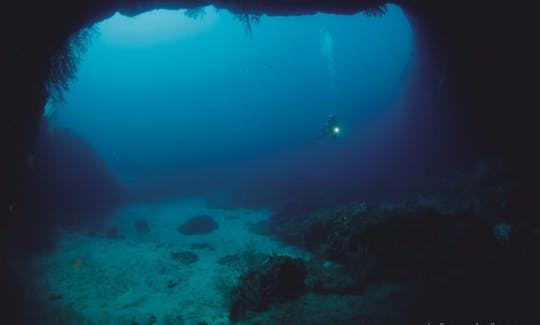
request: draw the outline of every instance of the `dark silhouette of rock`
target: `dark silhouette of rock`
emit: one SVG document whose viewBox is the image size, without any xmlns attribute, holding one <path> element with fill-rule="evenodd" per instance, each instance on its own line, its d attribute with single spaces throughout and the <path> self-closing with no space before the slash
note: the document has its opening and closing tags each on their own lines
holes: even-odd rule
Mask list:
<svg viewBox="0 0 540 325">
<path fill-rule="evenodd" d="M 502 235 L 497 233 L 497 224 L 470 211 L 448 214 L 413 204 L 399 204 L 392 206 L 380 206 L 357 213 L 352 206 L 343 206 L 322 211 L 298 218 L 291 218 L 288 224 L 275 229 L 275 234 L 284 240 L 313 250 L 319 260 L 310 262 L 306 282 L 309 289 L 322 294 L 361 294 L 366 287 L 384 283 L 399 283 L 404 308 L 407 312 L 405 324 L 447 316 L 462 319 L 472 319 L 478 315 L 492 315 L 493 319 L 530 320 L 535 310 L 532 296 L 540 290 L 540 283 L 534 275 L 540 272 L 539 253 L 538 249 L 540 240 L 530 228 L 521 226 Z M 477 292 L 482 292 L 482 301 L 475 300 Z"/>
<path fill-rule="evenodd" d="M 174 288 L 177 284 L 177 281 L 173 280 L 168 280 L 167 283 L 167 288 L 172 289 L 170 288 Z"/>
<path fill-rule="evenodd" d="M 48 125 L 44 119 L 41 124 L 38 139 L 38 149 L 35 154 L 35 167 L 33 173 L 36 181 L 34 206 L 39 212 L 32 224 L 27 226 L 27 245 L 38 250 L 43 250 L 54 246 L 54 231 L 56 227 L 66 227 L 80 229 L 94 226 L 115 213 L 124 201 L 124 190 L 113 174 L 91 146 L 85 141 L 69 129 L 61 128 L 49 131 Z"/>
<path fill-rule="evenodd" d="M 188 251 L 181 251 L 179 252 L 171 252 L 171 257 L 175 260 L 187 265 L 192 264 L 198 261 L 199 259 L 198 255 L 192 252 Z"/>
<path fill-rule="evenodd" d="M 185 235 L 193 235 L 209 233 L 217 229 L 219 225 L 214 221 L 212 217 L 206 215 L 202 215 L 191 218 L 183 224 L 176 229 L 181 233 Z"/>
<path fill-rule="evenodd" d="M 335 263 L 330 263 L 315 259 L 311 259 L 307 266 L 308 273 L 306 277 L 306 288 L 313 292 L 321 294 L 357 294 L 361 291 L 363 282 L 359 281 L 358 276 L 342 265 Z"/>
<path fill-rule="evenodd" d="M 123 237 L 119 232 L 119 228 L 115 226 L 113 226 L 108 229 L 105 234 L 105 237 L 109 239 L 122 239 Z"/>
<path fill-rule="evenodd" d="M 203 250 L 203 249 L 211 251 L 215 251 L 215 248 L 211 245 L 208 243 L 193 243 L 189 245 L 189 248 L 195 250 Z"/>
<path fill-rule="evenodd" d="M 239 265 L 241 262 L 241 258 L 240 254 L 229 254 L 218 259 L 218 264 L 221 265 L 228 266 Z"/>
<path fill-rule="evenodd" d="M 39 150 L 36 154 L 36 167 L 35 172 L 40 180 L 39 195 L 40 206 L 49 216 L 49 222 L 56 222 L 66 225 L 78 225 L 92 222 L 97 216 L 111 214 L 123 201 L 123 191 L 119 182 L 95 151 L 88 143 L 68 129 L 62 128 L 49 131 L 47 124 L 43 122 L 39 139 L 40 143 Z"/>
<path fill-rule="evenodd" d="M 146 314 L 137 318 L 141 318 L 140 319 L 134 320 L 131 321 L 131 325 L 151 325 L 156 323 L 157 322 L 157 318 L 155 315 L 151 314 Z"/>
<path fill-rule="evenodd" d="M 257 312 L 261 312 L 267 309 L 270 304 L 282 302 L 292 299 L 300 295 L 304 290 L 304 281 L 306 274 L 306 267 L 304 261 L 299 258 L 294 259 L 287 256 L 271 256 L 268 261 L 252 270 L 245 273 L 240 277 L 240 283 L 234 287 L 231 294 L 232 299 L 229 311 L 229 319 L 233 322 L 242 321 L 248 319 L 250 313 Z"/>
<path fill-rule="evenodd" d="M 142 218 L 140 218 L 136 220 L 134 224 L 136 230 L 142 233 L 148 233 L 150 230 L 150 228 L 147 221 L 144 219 Z"/>
</svg>

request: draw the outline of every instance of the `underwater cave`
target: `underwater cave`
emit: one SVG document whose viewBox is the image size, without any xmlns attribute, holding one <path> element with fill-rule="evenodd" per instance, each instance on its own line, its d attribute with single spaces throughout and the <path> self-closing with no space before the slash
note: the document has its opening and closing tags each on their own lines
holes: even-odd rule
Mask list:
<svg viewBox="0 0 540 325">
<path fill-rule="evenodd" d="M 7 143 L 1 171 L 3 180 L 2 279 L 1 321 L 8 323 L 69 324 L 80 323 L 189 324 L 265 323 L 356 324 L 434 323 L 463 324 L 534 323 L 534 296 L 538 289 L 540 230 L 534 198 L 538 150 L 530 110 L 528 84 L 520 66 L 528 63 L 524 47 L 526 20 L 502 26 L 497 19 L 508 12 L 505 6 L 429 4 L 417 0 L 392 3 L 361 1 L 273 3 L 222 1 L 206 3 L 183 1 L 177 3 L 101 4 L 35 6 L 26 16 L 19 30 L 6 34 L 6 80 L 10 81 L 2 137 Z M 499 36 L 513 31 L 508 47 L 501 49 Z M 481 25 L 476 18 L 483 9 L 491 13 Z M 500 57 L 514 58 L 512 67 L 501 64 Z"/>
</svg>

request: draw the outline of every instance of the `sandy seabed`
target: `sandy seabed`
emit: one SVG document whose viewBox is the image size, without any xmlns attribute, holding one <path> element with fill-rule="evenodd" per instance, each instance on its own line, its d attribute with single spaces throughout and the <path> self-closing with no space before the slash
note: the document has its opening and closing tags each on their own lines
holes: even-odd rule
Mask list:
<svg viewBox="0 0 540 325">
<path fill-rule="evenodd" d="M 35 258 L 33 262 L 35 285 L 31 290 L 36 299 L 43 299 L 45 307 L 39 318 L 45 324 L 228 324 L 228 291 L 236 282 L 241 271 L 237 268 L 219 264 L 218 260 L 224 256 L 241 253 L 248 246 L 260 253 L 296 256 L 302 253 L 296 248 L 286 246 L 267 237 L 251 232 L 249 225 L 262 221 L 270 216 L 270 211 L 241 209 L 233 210 L 210 209 L 206 207 L 203 198 L 187 198 L 171 202 L 133 205 L 124 208 L 104 226 L 102 232 L 111 227 L 117 227 L 120 238 L 115 239 L 102 235 L 89 235 L 88 231 L 64 231 L 54 251 Z M 219 225 L 218 229 L 208 234 L 196 235 L 183 235 L 176 228 L 191 217 L 204 214 L 211 216 Z M 200 259 L 190 265 L 172 258 L 173 252 L 191 251 Z M 144 218 L 150 227 L 148 232 L 138 231 L 134 226 L 135 220 Z"/>
</svg>

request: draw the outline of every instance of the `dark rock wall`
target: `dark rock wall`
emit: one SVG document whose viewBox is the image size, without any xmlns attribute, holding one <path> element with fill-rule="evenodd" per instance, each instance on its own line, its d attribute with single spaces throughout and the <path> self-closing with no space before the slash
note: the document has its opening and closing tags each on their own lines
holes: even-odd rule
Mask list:
<svg viewBox="0 0 540 325">
<path fill-rule="evenodd" d="M 524 3 L 474 1 L 466 4 L 448 1 L 413 1 L 403 6 L 413 25 L 419 46 L 423 47 L 426 63 L 425 76 L 436 84 L 440 79 L 428 64 L 444 67 L 444 87 L 447 94 L 446 112 L 458 121 L 456 132 L 461 138 L 462 149 L 471 160 L 480 158 L 501 159 L 508 167 L 509 175 L 519 187 L 519 209 L 516 213 L 523 219 L 529 219 L 538 212 L 534 202 L 540 177 L 538 168 L 540 152 L 536 114 L 534 107 L 538 106 L 533 73 L 538 72 L 537 51 L 533 46 L 534 32 L 537 24 L 528 5 Z"/>
</svg>

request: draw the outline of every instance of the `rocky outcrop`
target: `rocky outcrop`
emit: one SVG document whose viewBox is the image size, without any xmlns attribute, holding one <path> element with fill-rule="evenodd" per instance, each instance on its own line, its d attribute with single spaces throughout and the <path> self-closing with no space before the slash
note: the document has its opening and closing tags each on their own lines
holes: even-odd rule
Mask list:
<svg viewBox="0 0 540 325">
<path fill-rule="evenodd" d="M 540 282 L 532 275 L 540 272 L 539 253 L 540 238 L 535 230 L 519 225 L 516 230 L 508 223 L 499 223 L 466 210 L 449 214 L 409 203 L 358 210 L 358 203 L 321 211 L 301 217 L 290 218 L 290 222 L 273 226 L 274 235 L 288 242 L 312 250 L 314 256 L 308 264 L 307 288 L 313 292 L 324 294 L 362 294 L 369 286 L 393 283 L 400 287 L 400 298 L 406 297 L 404 308 L 407 314 L 393 315 L 421 323 L 431 319 L 471 319 L 489 317 L 496 319 L 530 320 L 534 318 L 535 310 L 531 298 L 540 288 Z"/>
<path fill-rule="evenodd" d="M 177 228 L 178 232 L 179 232 L 185 235 L 195 235 L 211 233 L 218 228 L 218 224 L 214 220 L 213 218 L 207 215 L 202 215 L 200 216 L 196 216 L 191 218 L 185 222 Z"/>
<path fill-rule="evenodd" d="M 265 310 L 272 304 L 290 300 L 300 295 L 304 289 L 304 281 L 306 274 L 306 267 L 303 260 L 298 258 L 294 259 L 286 256 L 271 256 L 266 262 L 243 274 L 240 278 L 239 284 L 233 288 L 231 295 L 232 296 L 229 314 L 231 322 L 243 321 L 257 313 Z"/>
</svg>

